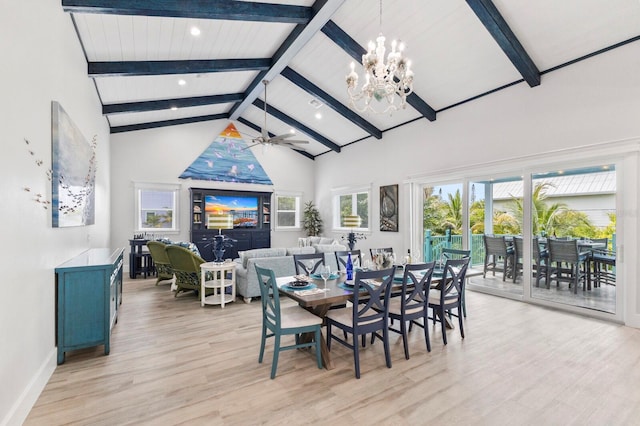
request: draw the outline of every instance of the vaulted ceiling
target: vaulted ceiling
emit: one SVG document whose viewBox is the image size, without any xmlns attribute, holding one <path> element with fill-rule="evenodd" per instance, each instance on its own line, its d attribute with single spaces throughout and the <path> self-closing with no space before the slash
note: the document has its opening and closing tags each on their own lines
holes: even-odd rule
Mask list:
<svg viewBox="0 0 640 426">
<path fill-rule="evenodd" d="M 532 90 L 546 81 L 544 75 L 640 39 L 640 0 L 382 0 L 382 16 L 378 0 L 289 0 L 249 1 L 217 0 L 62 0 L 62 8 L 70 14 L 88 62 L 88 77 L 94 79 L 112 134 L 210 120 L 233 120 L 248 139 L 259 134 L 263 125 L 264 87 L 261 80 L 269 80 L 267 104 L 267 130 L 272 134 L 284 134 L 295 128 L 296 138 L 310 141 L 295 149 L 308 159 L 369 138 L 380 139 L 385 131 L 418 120 L 434 123 L 441 112 L 517 84 L 527 85 Z M 404 40 L 415 76 L 414 89 L 406 108 L 389 115 L 361 114 L 349 108 L 345 79 L 351 62 L 357 63 L 356 70 L 362 77 L 361 57 L 366 47 L 381 31 L 388 39 Z M 193 27 L 200 29 L 199 36 L 190 34 Z"/>
</svg>

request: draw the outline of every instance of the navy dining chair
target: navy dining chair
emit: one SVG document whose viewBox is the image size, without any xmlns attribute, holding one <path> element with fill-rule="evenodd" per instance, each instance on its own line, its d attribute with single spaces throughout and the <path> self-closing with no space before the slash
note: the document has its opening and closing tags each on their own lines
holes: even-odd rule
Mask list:
<svg viewBox="0 0 640 426">
<path fill-rule="evenodd" d="M 464 334 L 462 308 L 462 295 L 464 294 L 466 274 L 470 260 L 469 258 L 455 260 L 448 260 L 445 264 L 442 278 L 440 283 L 436 288 L 431 289 L 428 300 L 429 304 L 433 311 L 433 325 L 440 320 L 444 344 L 447 344 L 445 315 L 458 317 L 461 337 L 464 338 Z M 455 309 L 457 310 L 457 315 L 452 312 Z"/>
<path fill-rule="evenodd" d="M 395 266 L 388 269 L 376 271 L 357 271 L 355 275 L 353 292 L 352 305 L 341 309 L 330 310 L 325 317 L 327 329 L 327 346 L 330 351 L 332 339 L 336 341 L 353 351 L 355 372 L 356 378 L 360 378 L 359 349 L 359 340 L 365 341 L 367 334 L 372 333 L 372 343 L 376 337 L 383 341 L 386 364 L 388 368 L 392 367 L 389 346 L 389 336 L 388 323 L 389 313 L 388 309 L 392 283 L 394 278 Z M 346 334 L 343 338 L 332 333 L 332 327 L 341 329 Z M 347 334 L 352 334 L 352 343 L 348 343 Z"/>
<path fill-rule="evenodd" d="M 410 264 L 405 265 L 403 275 L 401 292 L 400 296 L 390 299 L 389 306 L 389 318 L 393 320 L 398 320 L 401 329 L 396 329 L 389 325 L 390 330 L 402 335 L 405 357 L 408 361 L 409 357 L 407 326 L 409 323 L 409 332 L 414 324 L 415 325 L 423 328 L 427 351 L 430 352 L 431 348 L 428 326 L 428 303 L 430 287 L 435 265 L 435 261 L 430 263 Z M 421 318 L 423 323 L 418 322 Z"/>
</svg>

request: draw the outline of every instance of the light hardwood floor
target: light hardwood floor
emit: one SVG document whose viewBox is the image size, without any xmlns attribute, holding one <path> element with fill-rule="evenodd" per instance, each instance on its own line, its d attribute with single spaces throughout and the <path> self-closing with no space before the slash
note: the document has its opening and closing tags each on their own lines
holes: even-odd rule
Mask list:
<svg viewBox="0 0 640 426">
<path fill-rule="evenodd" d="M 385 368 L 382 346 L 379 341 L 361 351 L 361 380 L 354 377 L 352 352 L 336 344 L 332 348 L 335 370 L 318 370 L 311 352 L 295 350 L 281 353 L 276 380 L 269 380 L 272 346 L 268 344 L 264 364 L 258 364 L 261 309 L 259 300 L 247 305 L 239 300 L 223 308 L 208 306 L 202 309 L 194 296 L 189 294 L 174 298 L 167 286 L 154 286 L 155 280 L 125 280 L 124 301 L 112 336 L 111 355 L 102 356 L 102 347 L 68 354 L 66 363 L 57 368 L 26 421 L 26 425 L 158 425 L 347 424 L 389 424 L 400 425 L 445 424 L 563 424 L 640 424 L 640 330 L 469 291 L 465 340 L 461 339 L 457 329 L 448 333 L 449 343 L 445 348 L 438 326 L 432 329 L 432 352 L 427 354 L 420 328 L 410 334 L 410 360 L 405 360 L 399 335 L 392 334 L 392 369 Z"/>
</svg>

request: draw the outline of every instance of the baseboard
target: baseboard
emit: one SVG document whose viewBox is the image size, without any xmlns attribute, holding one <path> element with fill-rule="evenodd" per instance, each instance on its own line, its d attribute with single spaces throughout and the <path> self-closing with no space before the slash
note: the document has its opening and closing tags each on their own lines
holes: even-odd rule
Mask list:
<svg viewBox="0 0 640 426">
<path fill-rule="evenodd" d="M 15 402 L 11 409 L 4 418 L 0 422 L 0 426 L 19 426 L 23 424 L 32 408 L 55 370 L 57 366 L 57 347 L 53 348 L 27 386 Z"/>
</svg>

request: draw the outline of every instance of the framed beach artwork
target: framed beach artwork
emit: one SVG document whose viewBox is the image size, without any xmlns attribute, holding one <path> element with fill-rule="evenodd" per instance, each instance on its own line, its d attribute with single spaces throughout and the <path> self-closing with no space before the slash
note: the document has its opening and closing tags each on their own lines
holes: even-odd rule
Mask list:
<svg viewBox="0 0 640 426">
<path fill-rule="evenodd" d="M 380 186 L 380 231 L 398 232 L 398 184 L 393 185 Z"/>
<path fill-rule="evenodd" d="M 52 101 L 52 221 L 53 227 L 65 227 L 90 225 L 95 223 L 95 174 L 96 170 L 95 137 L 91 144 L 87 141 L 69 116 L 58 102 Z"/>
</svg>

